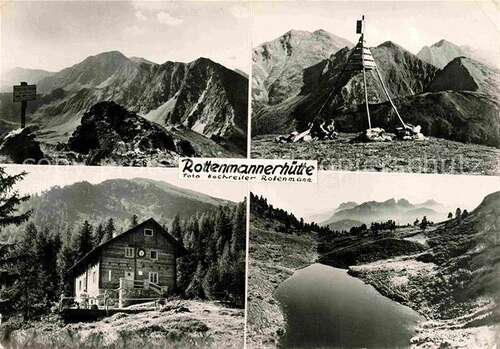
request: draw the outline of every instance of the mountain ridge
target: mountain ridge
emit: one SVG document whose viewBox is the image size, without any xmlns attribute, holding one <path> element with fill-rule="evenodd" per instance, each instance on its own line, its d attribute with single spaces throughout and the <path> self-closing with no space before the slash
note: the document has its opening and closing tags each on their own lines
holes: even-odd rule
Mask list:
<svg viewBox="0 0 500 349">
<path fill-rule="evenodd" d="M 105 222 L 112 217 L 117 228 L 127 228 L 133 213 L 141 220 L 153 217 L 162 224 L 169 224 L 176 215 L 186 218 L 198 213 L 207 212 L 220 205 L 234 205 L 235 203 L 229 200 L 214 197 L 209 195 L 180 187 L 166 182 L 139 177 L 131 179 L 118 178 L 110 179 L 94 184 L 84 180 L 63 186 L 54 186 L 40 193 L 31 195 L 30 199 L 20 205 L 19 211 L 23 212 L 29 209 L 33 209 L 31 220 L 36 224 L 62 233 L 79 228 L 80 224 L 87 220 L 94 225 Z M 6 229 L 1 233 L 6 241 L 5 235 L 23 231 L 22 229 Z"/>
<path fill-rule="evenodd" d="M 118 51 L 109 51 L 88 57 L 80 62 L 42 79 L 38 83 L 38 90 L 42 95 L 30 111 L 32 122 L 41 126 L 44 130 L 42 139 L 49 143 L 65 141 L 77 127 L 84 112 L 97 103 L 103 101 L 113 101 L 127 109 L 147 118 L 150 111 L 157 110 L 153 120 L 163 126 L 179 125 L 198 133 L 219 144 L 232 143 L 241 155 L 246 153 L 247 105 L 248 78 L 207 58 L 202 57 L 186 63 L 168 61 L 162 64 L 157 64 L 138 57 L 130 59 Z M 12 114 L 11 101 L 5 100 L 0 106 L 0 116 L 8 121 Z M 157 109 L 168 102 L 171 104 L 158 111 Z"/>
<path fill-rule="evenodd" d="M 368 201 L 355 205 L 357 206 L 341 204 L 335 209 L 328 219 L 319 224 L 323 226 L 335 226 L 335 222 L 350 221 L 360 222 L 368 225 L 374 222 L 381 222 L 391 219 L 401 224 L 413 223 L 415 219 L 420 219 L 425 215 L 430 220 L 443 219 L 447 217 L 444 211 L 440 212 L 433 208 L 440 208 L 444 209 L 444 206 L 436 202 L 427 201 L 423 203 L 413 204 L 406 199 L 402 198 L 399 199 L 392 198 L 382 201 Z M 425 203 L 429 203 L 429 207 L 425 207 Z"/>
</svg>

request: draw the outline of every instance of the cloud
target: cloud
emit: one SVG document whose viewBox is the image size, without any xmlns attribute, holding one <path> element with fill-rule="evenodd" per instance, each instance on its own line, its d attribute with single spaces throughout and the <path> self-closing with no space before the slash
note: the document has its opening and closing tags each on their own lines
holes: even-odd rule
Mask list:
<svg viewBox="0 0 500 349">
<path fill-rule="evenodd" d="M 157 14 L 157 18 L 160 23 L 172 26 L 176 26 L 181 24 L 183 21 L 184 20 L 174 17 L 168 13 L 164 11 L 162 11 Z"/>
<path fill-rule="evenodd" d="M 128 36 L 137 36 L 144 33 L 144 29 L 136 25 L 132 25 L 134 26 L 125 27 L 124 30 L 124 34 Z"/>
<path fill-rule="evenodd" d="M 147 16 L 146 16 L 139 10 L 135 12 L 135 14 L 136 18 L 140 20 L 141 21 L 145 21 L 147 20 Z"/>
<path fill-rule="evenodd" d="M 242 6 L 244 5 L 236 4 L 238 5 L 231 6 L 229 9 L 230 12 L 234 17 L 239 18 L 248 18 L 249 16 L 249 10 L 247 6 Z"/>
</svg>

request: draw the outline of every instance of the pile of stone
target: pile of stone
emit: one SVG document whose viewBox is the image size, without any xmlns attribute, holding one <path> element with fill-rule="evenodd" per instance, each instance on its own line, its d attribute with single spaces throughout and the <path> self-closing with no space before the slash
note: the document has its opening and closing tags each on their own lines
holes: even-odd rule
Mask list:
<svg viewBox="0 0 500 349">
<path fill-rule="evenodd" d="M 366 130 L 360 134 L 354 139 L 353 138 L 353 142 L 388 142 L 392 141 L 395 137 L 395 135 L 390 133 L 388 133 L 382 128 L 371 128 Z"/>
<path fill-rule="evenodd" d="M 406 124 L 404 127 L 400 127 L 396 128 L 396 137 L 401 140 L 412 140 L 421 141 L 425 140 L 425 136 L 421 133 L 421 126 L 417 125 L 418 126 L 414 126 L 410 124 Z"/>
</svg>

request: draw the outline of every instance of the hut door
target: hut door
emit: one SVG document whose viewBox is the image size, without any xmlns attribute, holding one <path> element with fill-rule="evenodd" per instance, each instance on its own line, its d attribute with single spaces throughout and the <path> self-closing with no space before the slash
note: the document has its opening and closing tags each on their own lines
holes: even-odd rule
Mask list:
<svg viewBox="0 0 500 349">
<path fill-rule="evenodd" d="M 128 280 L 132 280 L 133 282 L 134 278 L 134 273 L 131 271 L 125 271 L 125 279 Z"/>
</svg>

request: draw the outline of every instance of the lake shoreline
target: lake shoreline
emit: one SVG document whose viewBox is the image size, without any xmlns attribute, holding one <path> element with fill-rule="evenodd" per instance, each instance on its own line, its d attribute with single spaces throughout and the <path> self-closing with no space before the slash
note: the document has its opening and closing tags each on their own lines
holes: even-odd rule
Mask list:
<svg viewBox="0 0 500 349">
<path fill-rule="evenodd" d="M 286 320 L 282 306 L 276 297 L 275 290 L 298 270 L 306 267 L 316 262 L 317 258 L 317 242 L 309 235 L 297 236 L 275 232 L 271 227 L 267 226 L 265 222 L 252 216 L 250 227 L 250 244 L 248 273 L 247 330 L 247 348 L 275 348 L 279 346 L 279 342 L 286 331 Z"/>
<path fill-rule="evenodd" d="M 470 303 L 470 309 L 463 309 L 463 312 L 445 319 L 438 309 L 429 305 L 425 301 L 424 289 L 428 287 L 431 282 L 435 267 L 435 263 L 425 263 L 418 260 L 420 254 L 397 257 L 349 267 L 348 274 L 355 277 L 372 286 L 382 295 L 412 309 L 425 317 L 425 321 L 421 322 L 417 329 L 417 333 L 411 340 L 412 348 L 438 349 L 444 345 L 450 348 L 483 348 L 492 347 L 495 336 L 500 330 L 499 325 L 489 325 L 495 316 L 496 305 L 493 299 L 485 297 Z M 478 323 L 483 324 L 477 327 Z"/>
</svg>

